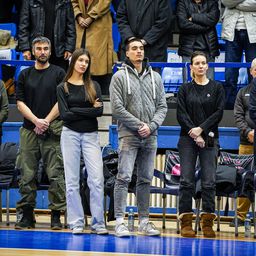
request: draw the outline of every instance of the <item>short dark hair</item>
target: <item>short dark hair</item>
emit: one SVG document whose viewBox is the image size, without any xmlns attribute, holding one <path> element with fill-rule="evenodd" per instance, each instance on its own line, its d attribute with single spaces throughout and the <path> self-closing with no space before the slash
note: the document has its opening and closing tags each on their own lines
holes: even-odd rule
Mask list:
<svg viewBox="0 0 256 256">
<path fill-rule="evenodd" d="M 32 42 L 32 49 L 33 49 L 36 43 L 48 43 L 48 44 L 50 47 L 51 49 L 51 42 L 47 37 L 41 36 L 37 36 L 39 37 L 34 38 Z"/>
<path fill-rule="evenodd" d="M 142 44 L 143 45 L 142 41 L 140 41 L 142 40 L 138 38 L 134 38 L 130 40 L 127 40 L 125 47 L 125 50 L 128 51 L 129 49 L 130 44 L 133 42 L 138 41 L 136 42 L 141 42 Z"/>
</svg>

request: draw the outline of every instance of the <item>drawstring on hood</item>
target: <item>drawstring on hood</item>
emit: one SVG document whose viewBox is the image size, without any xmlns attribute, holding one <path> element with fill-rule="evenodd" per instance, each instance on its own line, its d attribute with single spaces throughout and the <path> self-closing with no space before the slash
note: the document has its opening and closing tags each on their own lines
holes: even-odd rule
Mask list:
<svg viewBox="0 0 256 256">
<path fill-rule="evenodd" d="M 153 70 L 148 64 L 148 60 L 146 59 L 144 59 L 143 64 L 143 68 L 144 72 L 143 72 L 144 74 L 147 68 L 148 68 L 150 72 L 152 83 L 153 95 L 153 99 L 156 99 L 156 90 L 155 85 L 154 74 Z M 131 93 L 130 80 L 129 76 L 128 67 L 126 66 L 130 66 L 136 73 L 138 76 L 138 73 L 134 66 L 130 61 L 129 59 L 126 59 L 125 62 L 126 65 L 124 65 L 125 72 L 127 81 L 128 93 L 129 96 Z"/>
</svg>

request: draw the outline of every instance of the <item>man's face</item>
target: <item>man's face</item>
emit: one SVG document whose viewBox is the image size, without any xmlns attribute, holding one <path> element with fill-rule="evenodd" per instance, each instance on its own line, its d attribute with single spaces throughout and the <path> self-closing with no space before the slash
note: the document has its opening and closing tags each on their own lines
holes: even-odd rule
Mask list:
<svg viewBox="0 0 256 256">
<path fill-rule="evenodd" d="M 255 77 L 256 79 L 256 66 L 252 67 L 251 66 L 250 73 L 254 79 Z"/>
<path fill-rule="evenodd" d="M 36 43 L 33 48 L 33 54 L 35 57 L 36 61 L 37 61 L 43 64 L 47 63 L 49 59 L 51 54 L 51 50 L 49 44 L 45 42 L 43 43 L 39 43 L 41 42 L 37 43 Z"/>
<path fill-rule="evenodd" d="M 143 61 L 144 57 L 144 48 L 143 44 L 139 41 L 134 41 L 129 44 L 129 48 L 126 52 L 126 55 L 132 63 L 141 63 Z"/>
</svg>

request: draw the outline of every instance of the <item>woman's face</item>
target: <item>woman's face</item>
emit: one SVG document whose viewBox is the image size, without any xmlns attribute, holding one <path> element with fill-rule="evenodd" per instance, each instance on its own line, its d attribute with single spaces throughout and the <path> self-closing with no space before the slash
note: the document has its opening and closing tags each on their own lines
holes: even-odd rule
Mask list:
<svg viewBox="0 0 256 256">
<path fill-rule="evenodd" d="M 89 60 L 88 56 L 84 54 L 84 55 L 79 56 L 76 62 L 74 67 L 74 71 L 75 71 L 80 74 L 84 74 L 85 73 L 87 69 L 89 64 Z"/>
<path fill-rule="evenodd" d="M 206 56 L 200 55 L 197 56 L 193 58 L 193 62 L 190 66 L 190 67 L 193 72 L 195 76 L 196 77 L 201 76 L 205 76 L 208 69 L 208 66 L 207 61 L 205 57 Z"/>
</svg>

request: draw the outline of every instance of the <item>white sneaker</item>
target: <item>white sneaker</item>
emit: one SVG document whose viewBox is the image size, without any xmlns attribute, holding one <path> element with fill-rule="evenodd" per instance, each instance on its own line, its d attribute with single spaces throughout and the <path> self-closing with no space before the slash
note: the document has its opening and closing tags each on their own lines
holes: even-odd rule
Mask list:
<svg viewBox="0 0 256 256">
<path fill-rule="evenodd" d="M 142 235 L 151 236 L 158 236 L 160 235 L 160 231 L 156 229 L 155 225 L 151 222 L 148 222 L 144 224 L 140 224 L 138 228 L 138 234 Z"/>
<path fill-rule="evenodd" d="M 123 223 L 122 223 L 118 225 L 116 225 L 115 230 L 115 235 L 118 237 L 129 237 L 131 235 L 129 231 L 127 226 Z"/>
<path fill-rule="evenodd" d="M 76 235 L 83 234 L 83 227 L 74 227 L 72 230 L 72 234 Z"/>
<path fill-rule="evenodd" d="M 99 226 L 101 227 L 98 227 L 94 229 L 91 230 L 91 233 L 99 235 L 107 235 L 109 233 L 107 229 L 103 226 Z"/>
</svg>

